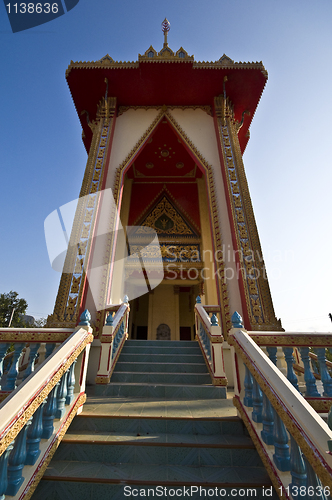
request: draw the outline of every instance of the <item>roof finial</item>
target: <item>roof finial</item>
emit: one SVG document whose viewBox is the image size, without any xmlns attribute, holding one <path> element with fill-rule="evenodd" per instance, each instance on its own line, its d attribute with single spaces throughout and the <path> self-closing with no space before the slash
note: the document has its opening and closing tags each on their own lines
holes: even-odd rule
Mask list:
<svg viewBox="0 0 332 500">
<path fill-rule="evenodd" d="M 170 29 L 170 24 L 166 17 L 165 18 L 161 25 L 162 26 L 162 30 L 164 34 L 164 43 L 163 48 L 164 48 L 168 47 L 167 36 L 168 33 Z"/>
</svg>

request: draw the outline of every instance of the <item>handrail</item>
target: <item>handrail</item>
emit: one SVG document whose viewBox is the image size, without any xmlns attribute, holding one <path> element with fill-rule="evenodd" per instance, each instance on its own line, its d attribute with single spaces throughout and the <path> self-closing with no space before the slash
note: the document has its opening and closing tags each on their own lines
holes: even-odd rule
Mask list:
<svg viewBox="0 0 332 500">
<path fill-rule="evenodd" d="M 235 326 L 230 332 L 228 341 L 234 348 L 234 365 L 236 369 L 236 382 L 234 403 L 250 433 L 277 492 L 281 498 L 290 498 L 296 487 L 317 493 L 321 481 L 326 488 L 322 499 L 326 498 L 332 490 L 332 456 L 328 452 L 328 442 L 332 437 L 332 432 L 327 425 L 293 385 L 264 353 L 256 343 L 256 339 L 261 336 L 251 332 L 246 332 L 244 328 L 234 321 Z M 279 337 L 275 332 L 269 332 L 268 337 Z M 285 428 L 290 433 L 291 437 L 290 443 Z M 244 363 L 245 371 L 241 367 L 240 359 Z M 320 342 L 325 335 L 320 334 Z"/>
<path fill-rule="evenodd" d="M 114 368 L 128 335 L 129 313 L 130 309 L 128 300 L 125 296 L 125 300 L 122 304 L 109 306 L 106 310 L 110 310 L 111 311 L 107 317 L 100 338 L 101 346 L 101 350 L 97 375 L 95 380 L 96 384 L 109 384 Z M 112 311 L 116 310 L 114 317 Z"/>
<path fill-rule="evenodd" d="M 202 305 L 200 297 L 197 297 L 195 307 L 195 323 L 196 335 L 206 363 L 208 368 L 214 385 L 223 386 L 227 386 L 228 381 L 225 372 L 223 354 L 223 346 L 224 339 L 221 328 L 218 323 L 216 312 L 220 312 L 220 306 L 208 306 Z M 209 313 L 212 313 L 212 318 L 209 317 Z"/>
<path fill-rule="evenodd" d="M 22 382 L 20 386 L 10 394 L 0 406 L 0 498 L 11 496 L 21 500 L 30 498 L 75 414 L 81 411 L 85 398 L 85 381 L 90 344 L 93 340 L 92 330 L 88 325 L 77 327 L 59 348 L 47 357 L 43 363 Z"/>
</svg>

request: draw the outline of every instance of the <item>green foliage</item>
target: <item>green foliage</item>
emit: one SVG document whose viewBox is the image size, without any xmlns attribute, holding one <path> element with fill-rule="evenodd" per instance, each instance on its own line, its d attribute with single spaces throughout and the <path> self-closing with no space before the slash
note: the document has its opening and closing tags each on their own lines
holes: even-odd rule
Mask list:
<svg viewBox="0 0 332 500">
<path fill-rule="evenodd" d="M 11 291 L 8 293 L 0 294 L 0 327 L 8 327 L 12 312 L 15 307 L 12 321 L 11 323 L 11 327 L 24 327 L 25 325 L 24 320 L 19 316 L 25 314 L 28 305 L 25 299 L 19 297 L 17 292 Z"/>
</svg>

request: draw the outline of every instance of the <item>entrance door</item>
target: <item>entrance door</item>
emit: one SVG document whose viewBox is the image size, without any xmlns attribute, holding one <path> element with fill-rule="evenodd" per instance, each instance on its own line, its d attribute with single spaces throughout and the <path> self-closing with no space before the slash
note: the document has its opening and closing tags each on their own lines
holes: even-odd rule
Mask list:
<svg viewBox="0 0 332 500">
<path fill-rule="evenodd" d="M 191 341 L 191 327 L 185 326 L 184 327 L 180 327 L 180 340 L 183 341 Z"/>
</svg>

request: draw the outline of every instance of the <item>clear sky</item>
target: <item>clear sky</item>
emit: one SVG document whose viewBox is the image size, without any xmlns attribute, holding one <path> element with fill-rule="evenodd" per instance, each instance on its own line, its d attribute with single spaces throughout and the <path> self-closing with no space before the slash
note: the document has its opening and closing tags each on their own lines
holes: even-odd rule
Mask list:
<svg viewBox="0 0 332 500">
<path fill-rule="evenodd" d="M 108 52 L 114 60 L 135 61 L 151 44 L 158 50 L 162 49 L 163 37 L 160 25 L 166 15 L 171 24 L 169 46 L 176 51 L 181 46 L 198 61 L 215 61 L 225 53 L 235 61 L 262 61 L 269 73 L 269 79 L 251 126 L 251 137 L 244 156 L 246 170 L 276 313 L 287 331 L 332 331 L 328 313 L 332 312 L 331 213 L 332 168 L 330 126 L 332 111 L 332 32 L 331 28 L 332 4 L 330 0 L 172 0 L 166 2 L 146 0 L 80 0 L 78 5 L 62 17 L 36 28 L 12 34 L 4 3 L 0 3 L 0 104 L 1 114 L 0 131 L 1 200 L 0 293 L 14 290 L 29 302 L 28 314 L 42 318 L 52 313 L 60 277 L 50 266 L 44 239 L 43 221 L 50 212 L 78 196 L 87 157 L 81 138 L 81 129 L 65 79 L 65 71 L 70 61 L 98 60 Z"/>
</svg>

